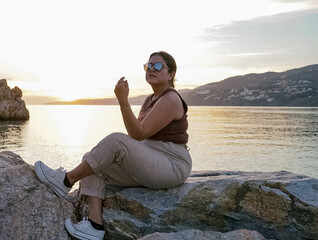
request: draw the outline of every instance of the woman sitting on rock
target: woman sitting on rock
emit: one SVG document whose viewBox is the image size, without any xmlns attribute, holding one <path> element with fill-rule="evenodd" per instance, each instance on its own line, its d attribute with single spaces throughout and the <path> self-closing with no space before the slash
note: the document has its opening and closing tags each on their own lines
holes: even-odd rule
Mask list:
<svg viewBox="0 0 318 240">
<path fill-rule="evenodd" d="M 146 81 L 152 86 L 153 93 L 145 99 L 140 111 L 138 118 L 136 118 L 128 102 L 129 88 L 127 80 L 123 77 L 117 83 L 114 91 L 119 103 L 123 119 L 128 135 L 121 133 L 112 133 L 102 140 L 89 152 L 84 155 L 82 161 L 76 168 L 67 172 L 61 168 L 56 170 L 51 169 L 41 161 L 35 162 L 35 170 L 38 177 L 43 183 L 52 188 L 57 195 L 64 197 L 76 182 L 81 180 L 80 194 L 86 195 L 89 207 L 88 219 L 75 224 L 68 219 L 64 222 L 68 232 L 73 236 L 80 239 L 103 239 L 105 233 L 102 223 L 102 206 L 105 195 L 105 184 L 114 184 L 129 187 L 136 187 L 141 186 L 156 189 L 163 189 L 177 186 L 185 182 L 191 172 L 192 162 L 186 145 L 188 141 L 187 105 L 174 88 L 175 75 L 177 68 L 174 58 L 166 52 L 156 52 L 151 54 L 148 62 L 144 65 Z"/>
</svg>

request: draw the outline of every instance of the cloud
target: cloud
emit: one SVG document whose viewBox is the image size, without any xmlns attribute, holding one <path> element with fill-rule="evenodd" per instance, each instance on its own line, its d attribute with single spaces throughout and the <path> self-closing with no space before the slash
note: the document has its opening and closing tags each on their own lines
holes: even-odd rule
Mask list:
<svg viewBox="0 0 318 240">
<path fill-rule="evenodd" d="M 291 3 L 301 3 L 305 2 L 311 4 L 315 4 L 316 2 L 316 0 L 273 0 L 271 1 L 276 2 Z"/>
<path fill-rule="evenodd" d="M 246 67 L 252 64 L 256 67 L 258 66 L 268 66 L 275 65 L 288 67 L 289 66 L 294 66 L 298 64 L 303 65 L 318 62 L 318 56 L 314 53 L 318 53 L 318 11 L 308 11 L 288 13 L 265 17 L 261 17 L 246 21 L 236 21 L 229 24 L 214 27 L 206 30 L 206 36 L 203 36 L 207 42 L 212 42 L 215 44 L 209 48 L 214 54 L 225 56 L 225 60 L 221 64 L 225 63 L 237 67 Z"/>
<path fill-rule="evenodd" d="M 24 79 L 27 82 L 35 82 L 39 81 L 39 80 L 38 76 L 34 73 L 30 71 L 11 65 L 7 63 L 0 61 L 0 79 L 3 78 L 7 79 L 9 81 L 15 81 L 20 79 Z"/>
<path fill-rule="evenodd" d="M 303 4 L 305 3 L 309 5 L 311 9 L 317 9 L 318 7 L 318 1 L 316 0 L 271 0 L 272 2 L 285 3 L 297 4 L 298 3 Z"/>
</svg>

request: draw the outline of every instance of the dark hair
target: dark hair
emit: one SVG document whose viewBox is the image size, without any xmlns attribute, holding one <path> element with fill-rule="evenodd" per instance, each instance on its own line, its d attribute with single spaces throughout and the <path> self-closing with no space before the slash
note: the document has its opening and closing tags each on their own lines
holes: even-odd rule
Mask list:
<svg viewBox="0 0 318 240">
<path fill-rule="evenodd" d="M 159 52 L 155 52 L 150 55 L 149 59 L 154 56 L 157 55 L 161 56 L 164 60 L 166 65 L 167 65 L 169 69 L 168 70 L 169 73 L 174 72 L 175 72 L 176 75 L 177 67 L 177 66 L 174 58 L 168 53 L 164 51 L 157 51 Z M 174 89 L 175 85 L 175 76 L 172 80 L 171 78 L 171 85 Z"/>
</svg>

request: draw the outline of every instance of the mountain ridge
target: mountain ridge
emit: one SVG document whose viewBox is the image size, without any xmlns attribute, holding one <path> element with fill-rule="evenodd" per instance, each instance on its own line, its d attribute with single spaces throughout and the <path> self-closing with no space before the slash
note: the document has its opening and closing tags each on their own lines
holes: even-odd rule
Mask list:
<svg viewBox="0 0 318 240">
<path fill-rule="evenodd" d="M 240 76 L 236 76 L 225 79 L 223 81 L 211 83 L 198 87 L 187 93 L 183 97 L 189 105 L 234 106 L 318 106 L 318 63 L 300 68 L 296 68 L 282 72 L 253 73 Z"/>
<path fill-rule="evenodd" d="M 314 64 L 303 67 L 291 69 L 286 71 L 280 72 L 251 73 L 244 75 L 230 77 L 218 82 L 214 82 L 203 85 L 191 90 L 187 89 L 183 89 L 178 91 L 188 105 L 207 106 L 318 106 L 318 64 Z M 50 105 L 118 105 L 117 98 L 104 98 L 102 99 L 80 99 L 72 101 L 62 102 L 52 102 L 46 104 Z M 129 100 L 132 105 L 141 105 L 147 94 L 135 97 L 130 97 Z"/>
</svg>

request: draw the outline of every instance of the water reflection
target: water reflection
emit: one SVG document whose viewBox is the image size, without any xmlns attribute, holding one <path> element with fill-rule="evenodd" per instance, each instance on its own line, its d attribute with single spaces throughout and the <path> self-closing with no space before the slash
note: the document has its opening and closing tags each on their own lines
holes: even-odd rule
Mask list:
<svg viewBox="0 0 318 240">
<path fill-rule="evenodd" d="M 7 150 L 11 148 L 22 147 L 23 147 L 25 130 L 28 124 L 28 121 L 0 121 L 0 150 Z"/>
<path fill-rule="evenodd" d="M 191 120 L 189 129 L 191 153 L 195 160 L 193 165 L 195 170 L 210 169 L 219 170 L 240 170 L 263 171 L 286 170 L 318 177 L 318 173 L 312 169 L 317 169 L 318 165 L 318 151 L 317 147 L 318 141 L 318 108 L 285 108 L 233 107 L 190 107 L 189 118 Z"/>
<path fill-rule="evenodd" d="M 278 171 L 283 170 L 318 177 L 318 108 L 285 108 L 251 107 L 209 107 L 189 106 L 189 146 L 193 161 L 193 170 Z M 29 106 L 31 117 L 27 122 L 0 122 L 0 132 L 1 150 L 10 150 L 18 154 L 27 162 L 31 164 L 38 160 L 44 160 L 50 166 L 55 168 L 61 166 L 71 169 L 79 163 L 84 153 L 92 148 L 103 138 L 112 132 L 126 132 L 118 106 Z M 138 114 L 140 106 L 133 106 L 133 111 Z"/>
</svg>

